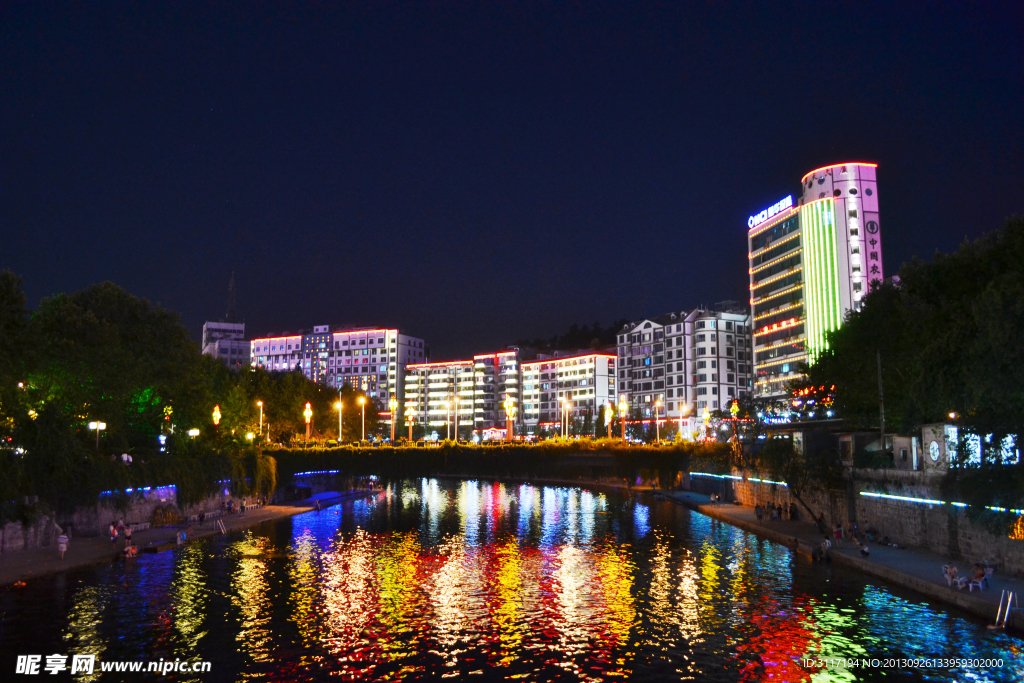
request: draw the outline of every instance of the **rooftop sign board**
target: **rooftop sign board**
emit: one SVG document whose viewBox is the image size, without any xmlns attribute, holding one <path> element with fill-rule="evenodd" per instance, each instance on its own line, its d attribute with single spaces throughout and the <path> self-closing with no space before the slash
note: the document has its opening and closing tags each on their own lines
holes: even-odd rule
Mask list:
<svg viewBox="0 0 1024 683">
<path fill-rule="evenodd" d="M 751 215 L 748 219 L 748 227 L 751 229 L 773 217 L 785 209 L 792 207 L 792 195 L 790 195 L 757 214 Z"/>
</svg>

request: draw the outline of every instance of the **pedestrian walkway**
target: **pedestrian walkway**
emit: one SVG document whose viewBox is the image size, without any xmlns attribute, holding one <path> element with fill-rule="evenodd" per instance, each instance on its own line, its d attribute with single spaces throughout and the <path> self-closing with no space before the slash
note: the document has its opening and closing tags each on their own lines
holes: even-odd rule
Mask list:
<svg viewBox="0 0 1024 683">
<path fill-rule="evenodd" d="M 1020 598 L 1024 598 L 1024 580 L 996 572 L 989 580 L 989 588 L 971 591 L 948 586 L 942 572 L 942 566 L 951 563 L 959 567 L 962 575 L 966 574 L 971 565 L 930 551 L 916 548 L 898 549 L 869 542 L 870 557 L 862 557 L 849 540 L 845 539 L 844 548 L 835 548 L 833 535 L 828 534 L 834 546 L 831 551 L 834 562 L 852 567 L 904 587 L 911 588 L 933 599 L 954 605 L 993 622 L 1003 590 L 1015 591 Z M 707 495 L 691 492 L 662 492 L 667 498 L 715 518 L 797 549 L 802 554 L 809 556 L 814 549 L 819 548 L 824 536 L 812 521 L 768 520 L 758 521 L 754 508 L 729 504 L 713 504 Z M 1019 611 L 1012 615 L 1011 625 L 1024 631 L 1024 614 Z"/>
</svg>

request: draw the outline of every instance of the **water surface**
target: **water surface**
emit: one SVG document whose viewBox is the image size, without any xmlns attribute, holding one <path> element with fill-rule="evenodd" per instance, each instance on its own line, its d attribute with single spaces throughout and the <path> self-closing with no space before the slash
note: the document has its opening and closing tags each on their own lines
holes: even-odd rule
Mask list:
<svg viewBox="0 0 1024 683">
<path fill-rule="evenodd" d="M 0 588 L 0 679 L 10 680 L 16 654 L 96 654 L 101 660 L 203 659 L 213 663 L 210 674 L 164 676 L 162 680 L 261 681 L 466 679 L 470 680 L 947 681 L 1024 681 L 1020 639 L 986 629 L 981 621 L 843 568 L 812 564 L 782 546 L 665 501 L 579 489 L 466 481 L 397 481 L 375 497 L 274 522 L 123 564 L 102 565 L 31 581 L 24 588 Z M 1002 668 L 822 669 L 804 662 L 807 658 L 841 659 L 947 657 L 1002 658 Z M 107 674 L 73 680 L 147 680 L 146 674 Z"/>
</svg>

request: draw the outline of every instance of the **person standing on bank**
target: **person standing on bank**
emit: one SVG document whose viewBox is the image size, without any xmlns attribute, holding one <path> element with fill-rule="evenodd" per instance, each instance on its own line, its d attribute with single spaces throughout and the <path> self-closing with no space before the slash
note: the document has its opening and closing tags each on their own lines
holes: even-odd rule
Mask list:
<svg viewBox="0 0 1024 683">
<path fill-rule="evenodd" d="M 59 536 L 57 540 L 58 549 L 60 553 L 60 559 L 63 559 L 68 547 L 69 539 L 65 532 L 62 532 Z"/>
</svg>

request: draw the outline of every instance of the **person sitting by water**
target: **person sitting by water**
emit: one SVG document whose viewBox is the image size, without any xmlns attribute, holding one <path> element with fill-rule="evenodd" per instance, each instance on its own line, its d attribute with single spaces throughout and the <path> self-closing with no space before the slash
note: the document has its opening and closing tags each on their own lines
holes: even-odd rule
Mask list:
<svg viewBox="0 0 1024 683">
<path fill-rule="evenodd" d="M 984 568 L 980 564 L 976 564 L 973 565 L 970 576 L 970 581 L 979 583 L 979 584 L 987 586 L 987 579 Z"/>
<path fill-rule="evenodd" d="M 184 530 L 179 530 L 177 533 L 177 544 L 182 545 L 186 540 L 187 536 Z"/>
</svg>

